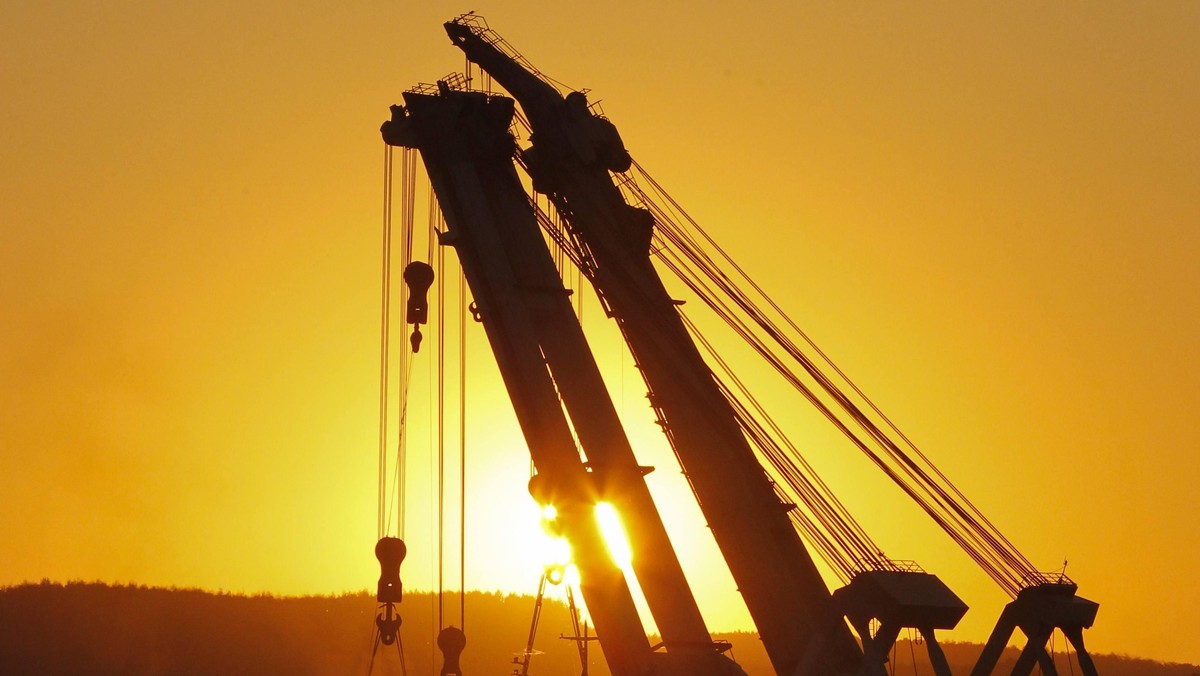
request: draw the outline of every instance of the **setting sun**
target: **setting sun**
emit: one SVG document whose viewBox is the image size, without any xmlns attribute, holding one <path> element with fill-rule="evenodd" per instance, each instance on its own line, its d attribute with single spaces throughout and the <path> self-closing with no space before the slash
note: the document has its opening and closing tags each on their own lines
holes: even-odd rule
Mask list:
<svg viewBox="0 0 1200 676">
<path fill-rule="evenodd" d="M 609 552 L 616 564 L 628 577 L 632 577 L 632 555 L 630 545 L 619 515 L 615 508 L 610 503 L 602 502 L 596 505 L 595 514 Z"/>
<path fill-rule="evenodd" d="M 535 539 L 534 547 L 539 554 L 547 580 L 555 585 L 559 584 L 563 581 L 567 571 L 572 562 L 571 548 L 567 540 L 562 534 L 560 526 L 557 522 L 558 514 L 557 508 L 553 505 L 545 505 L 541 510 L 541 527 L 540 536 Z"/>
</svg>

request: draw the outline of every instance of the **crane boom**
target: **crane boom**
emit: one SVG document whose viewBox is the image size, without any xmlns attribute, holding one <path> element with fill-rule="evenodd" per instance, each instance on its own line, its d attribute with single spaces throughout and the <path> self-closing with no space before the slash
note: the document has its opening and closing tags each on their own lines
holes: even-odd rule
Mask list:
<svg viewBox="0 0 1200 676">
<path fill-rule="evenodd" d="M 629 159 L 611 122 L 592 115 L 583 94 L 576 91 L 564 96 L 466 24 L 452 21 L 444 25 L 453 42 L 516 98 L 530 121 L 532 148 L 522 153 L 536 189 L 548 194 L 586 250 L 593 267 L 588 276 L 619 325 L 650 390 L 651 399 L 760 634 L 777 674 L 851 673 L 863 656 L 832 601 L 812 558 L 787 517 L 789 506 L 780 501 L 739 427 L 737 419 L 692 340 L 648 256 L 654 218 L 647 212 L 627 205 L 608 172 L 628 169 Z"/>
<path fill-rule="evenodd" d="M 628 586 L 607 551 L 594 514 L 586 509 L 591 486 L 535 334 L 529 304 L 508 258 L 487 253 L 505 251 L 500 232 L 506 223 L 524 217 L 522 205 L 513 205 L 499 185 L 518 182 L 510 161 L 511 147 L 497 146 L 495 139 L 506 139 L 511 103 L 506 110 L 502 100 L 467 94 L 449 97 L 405 93 L 407 108 L 393 107 L 393 120 L 382 129 L 389 144 L 418 148 L 437 194 L 472 294 L 486 319 L 483 324 L 538 473 L 551 480 L 565 498 L 557 507 L 563 530 L 573 548 L 581 574 L 581 586 L 598 629 L 608 635 L 606 655 L 614 674 L 639 674 L 649 670 L 650 649 Z"/>
<path fill-rule="evenodd" d="M 510 98 L 454 90 L 440 82 L 438 94 L 405 92 L 406 107 L 396 106 L 382 131 L 388 144 L 419 148 L 448 225 L 441 242 L 455 247 L 538 472 L 530 487 L 540 501 L 554 505 L 580 571 L 581 587 L 613 673 L 619 676 L 647 674 L 712 675 L 736 673 L 711 639 L 644 480 L 648 468 L 639 467 L 536 221 L 533 208 L 519 182 L 512 161 L 514 145 L 508 130 L 514 109 Z M 594 506 L 601 500 L 610 501 L 621 515 L 635 556 L 632 563 L 661 634 L 667 653 L 652 652 L 622 572 L 616 568 L 597 531 Z M 576 435 L 590 462 L 582 464 L 575 443 Z"/>
</svg>

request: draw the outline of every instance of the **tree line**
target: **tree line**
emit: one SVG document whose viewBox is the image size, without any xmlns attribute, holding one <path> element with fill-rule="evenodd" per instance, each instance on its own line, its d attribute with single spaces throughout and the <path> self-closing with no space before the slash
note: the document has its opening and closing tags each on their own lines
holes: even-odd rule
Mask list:
<svg viewBox="0 0 1200 676">
<path fill-rule="evenodd" d="M 62 584 L 45 581 L 0 589 L 0 674 L 15 676 L 91 675 L 96 676 L 260 676 L 283 674 L 298 676 L 341 676 L 367 673 L 371 663 L 377 605 L 369 592 L 332 596 L 281 597 L 77 582 Z M 460 599 L 456 592 L 442 597 L 444 623 L 463 627 L 468 643 L 460 661 L 465 675 L 511 675 L 527 643 L 534 602 L 530 596 L 468 591 L 465 601 L 466 618 L 459 618 Z M 439 674 L 443 662 L 435 644 L 439 604 L 434 593 L 407 593 L 400 607 L 402 648 L 409 675 Z M 581 674 L 580 658 L 574 642 L 559 637 L 573 634 L 567 610 L 560 602 L 545 601 L 530 667 L 530 676 L 553 676 Z M 1095 657 L 1099 671 L 1106 676 L 1200 676 L 1200 667 L 1100 654 Z M 756 634 L 743 632 L 714 636 L 733 643 L 732 656 L 750 676 L 768 676 L 773 672 Z M 894 674 L 931 674 L 923 646 L 901 640 L 892 656 Z M 982 647 L 976 644 L 950 642 L 943 645 L 954 673 L 968 673 Z M 378 646 L 371 673 L 388 676 L 402 674 L 397 646 Z M 608 676 L 598 644 L 589 643 L 589 675 Z M 1055 654 L 1060 674 L 1079 673 L 1062 651 Z M 1010 647 L 996 673 L 1009 673 L 1018 651 Z"/>
</svg>

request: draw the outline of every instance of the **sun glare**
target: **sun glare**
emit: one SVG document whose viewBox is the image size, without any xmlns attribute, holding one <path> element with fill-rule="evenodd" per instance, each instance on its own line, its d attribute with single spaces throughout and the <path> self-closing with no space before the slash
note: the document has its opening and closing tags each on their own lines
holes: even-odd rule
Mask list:
<svg viewBox="0 0 1200 676">
<path fill-rule="evenodd" d="M 539 554 L 538 558 L 548 570 L 554 567 L 565 568 L 572 563 L 572 551 L 557 522 L 557 509 L 552 505 L 546 505 L 540 509 L 541 531 L 535 546 Z M 595 505 L 595 516 L 610 555 L 618 567 L 627 573 L 632 569 L 632 557 L 631 548 L 617 511 L 610 503 L 602 502 Z"/>
<path fill-rule="evenodd" d="M 631 548 L 616 509 L 610 503 L 602 502 L 596 505 L 595 514 L 609 551 L 615 562 L 625 573 L 630 573 L 632 559 Z"/>
<path fill-rule="evenodd" d="M 536 542 L 536 548 L 548 579 L 553 584 L 559 584 L 563 579 L 566 570 L 571 563 L 572 555 L 570 545 L 562 535 L 560 526 L 557 522 L 557 509 L 552 505 L 546 505 L 540 510 L 541 524 L 541 530 Z"/>
</svg>

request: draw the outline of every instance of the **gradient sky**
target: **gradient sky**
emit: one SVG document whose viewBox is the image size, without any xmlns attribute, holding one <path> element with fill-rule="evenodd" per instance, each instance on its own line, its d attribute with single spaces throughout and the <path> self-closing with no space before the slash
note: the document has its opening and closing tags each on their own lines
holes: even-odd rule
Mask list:
<svg viewBox="0 0 1200 676">
<path fill-rule="evenodd" d="M 472 8 L 547 73 L 599 97 L 631 150 L 1036 564 L 1049 571 L 1063 565 L 1102 609 L 1087 639 L 1094 650 L 1200 663 L 1200 648 L 1179 629 L 1200 624 L 1200 538 L 1195 531 L 1200 374 L 1200 3 L 780 3 L 732 14 L 727 3 L 517 3 L 115 2 L 98 4 L 15 0 L 0 5 L 0 528 L 0 582 L 81 579 L 290 594 L 369 588 L 374 580 L 379 235 L 382 145 L 376 129 L 404 88 L 464 67 L 440 23 Z M 528 459 L 478 329 L 471 335 L 468 586 L 532 593 L 539 572 L 526 544 L 536 528 L 524 490 Z M 952 639 L 982 640 L 1006 598 L 855 453 L 797 415 L 798 441 L 886 552 L 939 573 L 973 608 Z M 710 562 L 713 548 L 666 450 L 653 437 L 640 386 L 612 334 L 596 321 L 587 326 L 643 461 L 661 468 L 649 478 L 713 629 L 748 627 L 729 578 Z M 430 589 L 429 496 L 413 489 L 406 585 Z M 428 487 L 428 433 L 414 426 L 413 482 Z"/>
</svg>

